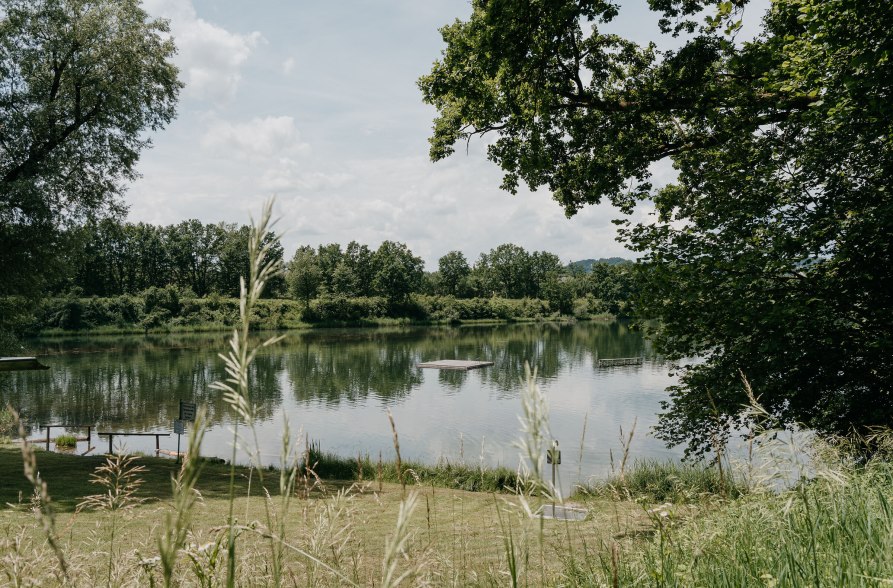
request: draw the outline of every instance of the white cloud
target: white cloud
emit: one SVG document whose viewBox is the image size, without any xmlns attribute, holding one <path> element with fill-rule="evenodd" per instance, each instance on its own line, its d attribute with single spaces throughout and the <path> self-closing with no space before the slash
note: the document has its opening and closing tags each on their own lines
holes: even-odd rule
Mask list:
<svg viewBox="0 0 893 588">
<path fill-rule="evenodd" d="M 144 6 L 150 14 L 170 19 L 171 31 L 179 52 L 175 60 L 181 71 L 181 79 L 186 85 L 185 93 L 190 96 L 223 103 L 235 95 L 241 79 L 241 70 L 255 48 L 265 38 L 257 31 L 246 34 L 234 33 L 198 17 L 190 0 L 146 0 Z"/>
<path fill-rule="evenodd" d="M 486 159 L 486 143 L 482 141 L 435 165 L 424 156 L 434 110 L 421 104 L 414 80 L 427 70 L 443 44 L 436 27 L 469 8 L 459 0 L 450 0 L 456 5 L 391 11 L 401 19 L 389 18 L 377 8 L 362 17 L 360 9 L 319 2 L 313 15 L 302 5 L 284 3 L 281 11 L 255 11 L 243 18 L 254 6 L 237 0 L 198 3 L 198 16 L 191 0 L 143 0 L 151 14 L 170 18 L 180 53 L 177 59 L 189 88 L 184 96 L 206 97 L 217 104 L 183 99 L 179 118 L 154 138 L 155 148 L 146 152 L 139 165 L 143 177 L 134 183 L 127 196 L 131 220 L 168 224 L 196 217 L 205 222 L 245 222 L 274 193 L 287 255 L 299 244 L 359 241 L 375 247 L 385 238 L 404 242 L 433 269 L 440 255 L 459 249 L 471 260 L 501 243 L 514 242 L 530 250 L 550 250 L 566 261 L 591 257 L 632 256 L 615 241 L 616 227 L 609 222 L 621 214 L 607 204 L 586 208 L 569 221 L 545 189 L 533 194 L 522 188 L 516 197 L 499 190 L 501 171 Z M 666 164 L 655 166 L 655 185 L 672 179 L 674 171 Z M 637 209 L 634 219 L 647 217 L 648 208 Z M 417 22 L 414 18 L 428 11 L 441 11 Z M 264 33 L 241 34 L 256 28 Z"/>
<path fill-rule="evenodd" d="M 293 117 L 287 116 L 255 118 L 239 124 L 223 120 L 217 120 L 211 123 L 201 140 L 202 148 L 226 154 L 234 159 L 251 158 L 275 158 L 279 161 L 290 161 L 289 157 L 308 152 L 309 146 L 301 141 Z"/>
<path fill-rule="evenodd" d="M 403 241 L 434 270 L 439 257 L 452 250 L 461 250 L 471 262 L 500 243 L 513 242 L 528 249 L 555 252 L 564 262 L 592 257 L 633 256 L 614 240 L 617 228 L 609 222 L 621 214 L 607 204 L 587 208 L 571 219 L 565 218 L 561 207 L 544 191 L 532 193 L 523 189 L 514 197 L 498 189 L 500 171 L 486 161 L 459 157 L 432 165 L 422 156 L 328 161 L 310 155 L 299 157 L 248 157 L 252 153 L 268 153 L 292 135 L 270 132 L 266 141 L 256 137 L 243 141 L 247 124 L 218 126 L 217 139 L 240 145 L 233 150 L 241 155 L 220 153 L 217 159 L 201 159 L 196 167 L 175 173 L 161 161 L 156 168 L 143 167 L 144 177 L 130 192 L 131 219 L 167 224 L 195 216 L 207 222 L 246 222 L 250 214 L 256 214 L 264 200 L 275 193 L 287 256 L 300 244 L 359 241 L 376 248 L 385 239 Z M 650 210 L 643 206 L 636 213 L 633 220 L 642 220 Z M 260 124 L 259 128 L 268 129 L 273 126 Z"/>
</svg>

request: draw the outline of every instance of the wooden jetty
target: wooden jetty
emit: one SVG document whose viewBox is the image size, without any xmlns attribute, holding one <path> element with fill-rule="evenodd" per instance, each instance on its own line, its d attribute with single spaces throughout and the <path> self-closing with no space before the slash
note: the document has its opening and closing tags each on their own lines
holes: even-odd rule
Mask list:
<svg viewBox="0 0 893 588">
<path fill-rule="evenodd" d="M 418 368 L 423 368 L 453 370 L 459 370 L 464 371 L 486 367 L 494 365 L 494 362 L 489 361 L 469 360 L 456 360 L 447 359 L 416 364 Z"/>
<path fill-rule="evenodd" d="M 618 366 L 639 365 L 643 363 L 643 358 L 641 357 L 617 358 L 596 359 L 596 367 L 613 367 Z"/>
</svg>

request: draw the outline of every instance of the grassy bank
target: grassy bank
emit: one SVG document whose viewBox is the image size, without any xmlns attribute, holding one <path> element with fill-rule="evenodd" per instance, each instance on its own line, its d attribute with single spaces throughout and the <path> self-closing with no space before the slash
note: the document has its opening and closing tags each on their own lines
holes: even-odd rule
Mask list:
<svg viewBox="0 0 893 588">
<path fill-rule="evenodd" d="M 510 533 L 519 541 L 514 547 L 520 575 L 530 582 L 550 584 L 562 575 L 563 560 L 554 556 L 571 546 L 577 551 L 609 540 L 619 521 L 626 529 L 647 533 L 648 520 L 637 504 L 590 500 L 591 520 L 574 528 L 557 521 L 535 521 L 524 513 L 538 501 L 525 502 L 512 493 L 471 492 L 443 487 L 439 484 L 456 485 L 446 474 L 496 480 L 504 473 L 452 466 L 438 467 L 402 464 L 408 491 L 388 479 L 398 479 L 395 463 L 383 464 L 382 478 L 329 480 L 328 475 L 357 473 L 350 461 L 318 456 L 319 475 L 303 475 L 285 523 L 284 536 L 303 553 L 291 552 L 285 561 L 291 580 L 299 585 L 341 586 L 346 583 L 324 567 L 329 565 L 357 585 L 382 585 L 382 563 L 387 555 L 387 538 L 393 536 L 404 495 L 416 493 L 415 512 L 407 522 L 398 568 L 400 573 L 409 572 L 405 585 L 502 585 L 506 582 L 507 555 L 501 534 Z M 148 586 L 153 555 L 164 532 L 163 518 L 175 510 L 170 477 L 177 471 L 173 460 L 141 457 L 133 464 L 146 468 L 138 474 L 142 481 L 132 506 L 120 511 L 79 509 L 87 497 L 103 489 L 89 482 L 91 473 L 105 462 L 103 457 L 82 457 L 38 451 L 37 465 L 48 488 L 56 514 L 58 540 L 69 571 L 71 585 Z M 0 496 L 7 505 L 0 513 L 0 574 L 44 585 L 60 585 L 58 561 L 35 520 L 37 505 L 22 474 L 21 452 L 9 446 L 0 450 L 0 474 L 10 483 L 0 487 Z M 195 488 L 202 498 L 192 513 L 187 540 L 176 569 L 177 584 L 187 586 L 222 585 L 226 571 L 223 565 L 224 532 L 230 506 L 228 495 L 228 466 L 208 461 Z M 278 472 L 266 471 L 266 499 L 256 471 L 237 467 L 235 510 L 239 525 L 262 527 L 266 509 L 277 501 Z M 271 586 L 268 548 L 261 537 L 244 530 L 238 553 L 238 585 Z M 114 517 L 118 531 L 113 548 L 108 545 Z M 307 558 L 319 558 L 323 566 Z"/>
<path fill-rule="evenodd" d="M 407 302 L 393 303 L 378 297 L 350 298 L 339 296 L 322 297 L 307 302 L 284 299 L 262 299 L 257 301 L 250 316 L 252 329 L 263 330 L 356 326 L 387 326 L 405 324 L 476 324 L 554 320 L 584 320 L 614 318 L 602 310 L 599 301 L 580 300 L 573 315 L 562 315 L 551 310 L 548 302 L 534 299 L 473 298 L 459 299 L 447 296 L 413 295 Z M 35 310 L 32 320 L 23 328 L 32 334 L 61 335 L 76 333 L 119 334 L 158 332 L 194 332 L 231 330 L 239 321 L 239 299 L 216 296 L 201 298 L 182 297 L 175 289 L 170 288 L 134 295 L 100 298 L 61 297 L 43 300 Z"/>
<path fill-rule="evenodd" d="M 893 466 L 878 458 L 862 465 L 839 461 L 819 465 L 813 478 L 788 490 L 772 491 L 762 484 L 723 481 L 715 468 L 639 461 L 622 476 L 600 482 L 573 497 L 572 504 L 590 511 L 585 521 L 574 523 L 533 518 L 525 514 L 542 500 L 512 493 L 501 482 L 505 473 L 453 465 L 401 464 L 408 493 L 417 492 L 415 511 L 408 523 L 399 566 L 409 585 L 465 586 L 510 584 L 556 586 L 887 586 L 893 579 Z M 285 565 L 297 585 L 342 585 L 346 582 L 306 556 L 313 555 L 358 585 L 380 585 L 387 538 L 393 535 L 404 495 L 395 464 L 353 460 L 320 455 L 311 456 L 320 472 L 302 476 L 284 533 L 299 550 L 286 556 Z M 121 513 L 77 508 L 98 488 L 88 480 L 104 458 L 37 452 L 38 465 L 56 508 L 60 543 L 78 585 L 131 585 L 145 585 L 152 570 L 145 567 L 163 530 L 159 522 L 172 508 L 171 476 L 178 470 L 172 460 L 143 457 L 139 503 Z M 0 570 L 10 578 L 27 571 L 29 580 L 58 585 L 55 559 L 34 520 L 35 502 L 22 475 L 21 452 L 9 446 L 0 450 L 0 497 L 7 506 L 1 513 Z M 202 496 L 190 523 L 187 542 L 176 571 L 179 585 L 215 586 L 223 581 L 222 527 L 228 515 L 228 465 L 207 462 L 195 489 Z M 277 472 L 266 472 L 268 500 L 254 471 L 237 468 L 235 509 L 241 525 L 258 525 L 276 494 Z M 263 537 L 244 531 L 237 568 L 241 583 L 272 585 Z M 110 520 L 120 516 L 114 561 L 105 561 Z M 457 489 L 482 476 L 490 482 L 472 486 L 485 492 Z"/>
</svg>

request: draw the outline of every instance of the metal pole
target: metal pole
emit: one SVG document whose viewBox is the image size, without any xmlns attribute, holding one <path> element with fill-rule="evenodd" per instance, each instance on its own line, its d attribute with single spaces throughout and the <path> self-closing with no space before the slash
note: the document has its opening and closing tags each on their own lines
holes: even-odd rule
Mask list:
<svg viewBox="0 0 893 588">
<path fill-rule="evenodd" d="M 51 426 L 47 426 L 46 446 L 46 450 L 49 451 L 50 447 L 50 432 Z"/>
<path fill-rule="evenodd" d="M 556 474 L 556 465 L 557 457 L 553 452 L 552 467 L 552 492 L 553 498 L 552 507 L 552 515 L 554 519 L 557 515 L 556 514 L 555 492 Z"/>
<path fill-rule="evenodd" d="M 179 464 L 180 462 L 180 444 L 181 436 L 178 432 L 177 456 L 176 459 L 176 463 Z"/>
</svg>

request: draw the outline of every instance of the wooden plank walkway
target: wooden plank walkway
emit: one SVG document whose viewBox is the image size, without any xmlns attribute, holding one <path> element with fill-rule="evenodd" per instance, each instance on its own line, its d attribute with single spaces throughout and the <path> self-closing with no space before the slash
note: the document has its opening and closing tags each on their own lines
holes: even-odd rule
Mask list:
<svg viewBox="0 0 893 588">
<path fill-rule="evenodd" d="M 489 361 L 469 360 L 453 360 L 447 359 L 429 362 L 419 363 L 416 367 L 423 368 L 455 370 L 462 370 L 464 371 L 486 367 L 494 365 L 494 362 Z"/>
</svg>

